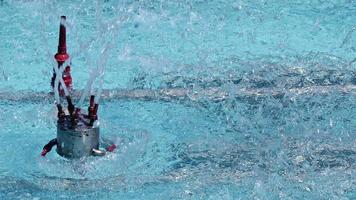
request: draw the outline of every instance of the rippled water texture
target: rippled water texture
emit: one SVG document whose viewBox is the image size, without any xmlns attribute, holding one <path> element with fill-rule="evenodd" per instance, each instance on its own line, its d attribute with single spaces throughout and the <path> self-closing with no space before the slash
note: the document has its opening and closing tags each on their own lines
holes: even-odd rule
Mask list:
<svg viewBox="0 0 356 200">
<path fill-rule="evenodd" d="M 0 0 L 0 148 L 0 199 L 356 199 L 356 2 L 351 0 L 320 1 L 316 0 L 274 1 L 203 1 L 75 1 L 20 1 Z M 101 158 L 88 158 L 72 161 L 63 159 L 53 151 L 44 158 L 39 155 L 44 144 L 56 136 L 56 113 L 54 98 L 50 93 L 51 59 L 57 48 L 59 19 L 60 15 L 67 15 L 68 50 L 72 57 L 72 74 L 76 92 L 84 88 L 89 73 L 100 60 L 103 40 L 113 42 L 105 69 L 104 96 L 99 111 L 101 134 L 117 142 L 118 150 Z M 119 25 L 118 33 L 111 31 L 114 24 Z M 79 95 L 74 95 L 77 103 Z"/>
</svg>

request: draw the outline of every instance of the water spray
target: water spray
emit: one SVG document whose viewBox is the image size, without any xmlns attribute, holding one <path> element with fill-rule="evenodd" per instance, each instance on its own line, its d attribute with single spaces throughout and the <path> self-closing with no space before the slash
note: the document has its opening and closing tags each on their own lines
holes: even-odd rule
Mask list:
<svg viewBox="0 0 356 200">
<path fill-rule="evenodd" d="M 106 144 L 106 152 L 105 150 L 99 148 L 100 130 L 98 125 L 94 125 L 98 118 L 97 114 L 99 105 L 95 100 L 95 96 L 91 95 L 87 114 L 83 113 L 81 109 L 73 104 L 70 92 L 72 89 L 72 78 L 70 72 L 70 65 L 67 63 L 70 61 L 70 57 L 67 52 L 66 43 L 66 17 L 62 15 L 60 26 L 58 51 L 54 57 L 58 64 L 58 67 L 54 65 L 53 74 L 51 81 L 51 85 L 54 91 L 56 100 L 56 104 L 58 112 L 57 117 L 57 137 L 48 142 L 43 148 L 41 155 L 45 156 L 54 146 L 58 146 L 56 150 L 59 155 L 68 158 L 79 158 L 92 155 L 97 156 L 103 156 L 108 151 L 112 152 L 116 147 L 114 143 Z M 59 96 L 64 96 L 67 102 L 67 110 L 64 110 L 61 104 L 61 98 Z"/>
</svg>

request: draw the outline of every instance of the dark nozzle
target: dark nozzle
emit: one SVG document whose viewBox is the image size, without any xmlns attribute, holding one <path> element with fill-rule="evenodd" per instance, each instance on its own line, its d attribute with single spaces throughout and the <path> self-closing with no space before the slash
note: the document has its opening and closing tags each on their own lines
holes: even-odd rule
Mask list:
<svg viewBox="0 0 356 200">
<path fill-rule="evenodd" d="M 96 103 L 94 107 L 93 118 L 94 120 L 98 120 L 98 113 L 97 115 L 98 112 L 99 104 Z"/>
<path fill-rule="evenodd" d="M 61 16 L 60 29 L 59 36 L 58 53 L 61 54 L 66 54 L 66 25 L 65 27 L 66 21 L 66 16 Z"/>
<path fill-rule="evenodd" d="M 92 126 L 93 126 L 93 125 L 95 121 L 96 120 L 98 119 L 97 115 L 98 107 L 100 105 L 96 104 L 95 103 L 94 108 L 92 107 L 90 107 L 94 109 L 91 109 L 91 114 L 89 114 L 90 121 L 89 125 Z"/>
<path fill-rule="evenodd" d="M 59 104 L 57 104 L 58 113 L 57 116 L 59 120 L 63 119 L 65 116 L 65 114 L 63 110 L 61 105 Z"/>
<path fill-rule="evenodd" d="M 95 118 L 96 121 L 98 119 L 97 114 L 99 104 L 95 104 L 94 109 L 94 114 L 93 114 Z"/>
<path fill-rule="evenodd" d="M 57 145 L 57 139 L 53 139 L 47 143 L 43 148 L 43 151 L 41 152 L 41 156 L 45 156 L 48 152 L 50 152 L 52 148 L 56 145 Z"/>
<path fill-rule="evenodd" d="M 90 106 L 94 106 L 94 103 L 95 97 L 96 96 L 92 95 L 90 97 Z"/>
<path fill-rule="evenodd" d="M 94 105 L 95 101 L 94 103 L 95 97 L 96 96 L 92 95 L 91 94 L 90 99 L 88 110 L 88 116 L 91 120 L 93 118 L 94 110 Z"/>
<path fill-rule="evenodd" d="M 78 118 L 81 111 L 80 108 L 76 108 L 75 110 L 74 117 L 76 120 Z"/>
<path fill-rule="evenodd" d="M 68 105 L 68 110 L 71 117 L 73 113 L 75 109 L 75 108 L 74 104 L 73 104 L 70 96 L 66 96 L 67 101 Z"/>
</svg>

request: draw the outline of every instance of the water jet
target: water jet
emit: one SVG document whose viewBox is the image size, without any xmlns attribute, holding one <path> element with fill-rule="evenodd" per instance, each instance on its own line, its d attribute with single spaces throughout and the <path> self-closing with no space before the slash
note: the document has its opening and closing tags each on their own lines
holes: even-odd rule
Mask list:
<svg viewBox="0 0 356 200">
<path fill-rule="evenodd" d="M 87 156 L 103 156 L 107 152 L 103 149 L 100 149 L 100 129 L 98 123 L 95 123 L 98 119 L 97 113 L 99 105 L 95 100 L 95 95 L 90 95 L 90 104 L 88 108 L 88 113 L 83 113 L 80 107 L 76 107 L 72 102 L 71 94 L 70 93 L 72 89 L 72 78 L 70 72 L 70 65 L 66 62 L 70 61 L 70 57 L 67 52 L 66 43 L 66 17 L 61 15 L 58 50 L 54 57 L 58 64 L 58 66 L 53 66 L 53 75 L 51 81 L 51 85 L 56 97 L 56 104 L 58 112 L 57 117 L 57 137 L 48 142 L 43 148 L 41 155 L 44 156 L 55 146 L 57 147 L 56 151 L 61 156 L 67 158 L 79 158 Z M 117 146 L 112 143 L 110 144 L 106 144 L 106 151 L 113 151 Z M 58 96 L 65 97 L 67 104 L 67 108 L 65 111 L 60 102 L 62 99 Z"/>
</svg>

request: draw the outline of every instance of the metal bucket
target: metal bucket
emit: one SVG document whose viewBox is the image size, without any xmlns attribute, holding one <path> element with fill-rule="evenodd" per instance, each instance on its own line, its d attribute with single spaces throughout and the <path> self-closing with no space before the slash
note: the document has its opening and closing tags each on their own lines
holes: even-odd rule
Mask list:
<svg viewBox="0 0 356 200">
<path fill-rule="evenodd" d="M 89 126 L 84 123 L 80 122 L 73 127 L 70 118 L 66 117 L 63 121 L 57 123 L 57 153 L 61 156 L 68 158 L 79 158 L 93 155 L 97 156 L 101 156 L 105 154 L 105 151 L 99 150 L 99 140 L 100 132 L 99 127 L 93 127 Z"/>
</svg>

